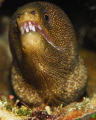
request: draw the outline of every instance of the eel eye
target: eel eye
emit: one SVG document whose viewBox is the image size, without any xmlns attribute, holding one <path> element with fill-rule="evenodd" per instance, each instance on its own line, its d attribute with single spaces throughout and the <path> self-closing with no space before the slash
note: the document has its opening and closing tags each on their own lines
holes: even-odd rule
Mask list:
<svg viewBox="0 0 96 120">
<path fill-rule="evenodd" d="M 44 18 L 47 22 L 49 20 L 49 16 L 46 12 L 44 15 Z"/>
<path fill-rule="evenodd" d="M 45 21 L 48 23 L 50 23 L 51 17 L 50 19 L 50 14 L 45 10 L 43 10 L 44 16 Z"/>
</svg>

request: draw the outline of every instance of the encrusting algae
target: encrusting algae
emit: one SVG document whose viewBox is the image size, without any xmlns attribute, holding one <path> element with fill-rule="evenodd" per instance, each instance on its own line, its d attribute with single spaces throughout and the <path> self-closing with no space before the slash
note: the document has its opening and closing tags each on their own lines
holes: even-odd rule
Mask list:
<svg viewBox="0 0 96 120">
<path fill-rule="evenodd" d="M 0 102 L 0 116 L 1 120 L 3 120 L 3 118 L 5 118 L 4 120 L 19 119 L 20 120 L 50 120 L 48 119 L 53 120 L 88 120 L 86 119 L 91 120 L 91 119 L 94 120 L 96 117 L 96 95 L 93 95 L 95 96 L 91 99 L 87 98 L 84 98 L 82 102 L 77 103 L 77 102 L 72 103 L 64 107 L 61 106 L 63 105 L 61 105 L 57 107 L 51 107 L 51 108 L 48 106 L 42 105 L 39 107 L 30 108 L 26 106 L 22 105 L 21 107 L 16 106 L 11 100 L 11 102 L 6 100 L 7 99 L 1 99 Z M 49 110 L 51 114 L 48 113 Z"/>
</svg>

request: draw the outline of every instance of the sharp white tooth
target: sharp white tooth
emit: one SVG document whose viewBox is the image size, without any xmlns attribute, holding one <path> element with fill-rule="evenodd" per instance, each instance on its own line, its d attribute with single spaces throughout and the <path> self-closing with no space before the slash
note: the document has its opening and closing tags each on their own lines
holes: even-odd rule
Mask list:
<svg viewBox="0 0 96 120">
<path fill-rule="evenodd" d="M 29 23 L 30 26 L 31 24 L 31 22 L 27 22 Z"/>
<path fill-rule="evenodd" d="M 30 21 L 29 24 L 29 28 L 30 30 L 35 32 L 35 26 L 32 25 Z"/>
<path fill-rule="evenodd" d="M 32 31 L 36 32 L 35 31 L 35 27 L 33 26 L 32 26 Z"/>
<path fill-rule="evenodd" d="M 32 30 L 32 24 L 30 24 L 29 27 L 30 30 Z"/>
<path fill-rule="evenodd" d="M 26 28 L 26 32 L 29 32 L 29 30 L 30 29 Z"/>
<path fill-rule="evenodd" d="M 38 28 L 41 30 L 43 29 L 41 28 L 39 24 Z"/>
</svg>

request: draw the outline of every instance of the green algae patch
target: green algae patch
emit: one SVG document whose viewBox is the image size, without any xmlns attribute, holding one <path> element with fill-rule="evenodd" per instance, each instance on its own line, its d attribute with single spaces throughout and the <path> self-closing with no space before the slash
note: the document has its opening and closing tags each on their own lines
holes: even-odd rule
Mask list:
<svg viewBox="0 0 96 120">
<path fill-rule="evenodd" d="M 20 108 L 17 107 L 13 108 L 13 112 L 15 115 L 22 116 L 29 116 L 32 112 L 33 111 L 25 106 L 21 106 Z"/>
<path fill-rule="evenodd" d="M 7 101 L 0 100 L 0 109 L 3 110 L 9 111 L 13 114 L 17 116 L 30 116 L 28 115 L 32 114 L 32 110 L 29 108 L 23 105 L 20 107 L 16 106 L 12 103 Z"/>
</svg>

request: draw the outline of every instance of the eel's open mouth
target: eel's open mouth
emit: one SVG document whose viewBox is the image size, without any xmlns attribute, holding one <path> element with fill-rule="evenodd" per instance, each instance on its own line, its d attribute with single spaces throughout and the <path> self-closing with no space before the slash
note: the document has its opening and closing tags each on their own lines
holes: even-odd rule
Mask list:
<svg viewBox="0 0 96 120">
<path fill-rule="evenodd" d="M 42 32 L 44 32 L 41 27 L 37 22 L 29 21 L 25 21 L 27 22 L 23 22 L 21 25 L 21 29 L 20 27 L 21 31 L 21 33 L 24 34 L 31 31 L 36 32 L 40 32 L 38 33 L 45 34 Z M 45 35 L 44 35 L 44 36 L 48 37 Z"/>
<path fill-rule="evenodd" d="M 42 36 L 43 34 L 43 36 L 47 41 L 49 43 L 55 48 L 58 48 L 56 49 L 60 50 L 52 41 L 51 39 L 42 28 L 38 22 L 32 21 L 25 21 L 27 22 L 23 22 L 20 27 L 20 30 L 22 35 L 31 31 L 33 32 L 37 32 L 41 34 Z"/>
</svg>

